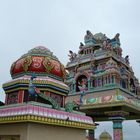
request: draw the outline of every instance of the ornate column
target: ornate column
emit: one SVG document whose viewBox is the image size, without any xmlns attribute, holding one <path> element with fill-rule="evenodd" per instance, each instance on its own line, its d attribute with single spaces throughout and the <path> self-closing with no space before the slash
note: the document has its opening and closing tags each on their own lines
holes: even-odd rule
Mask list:
<svg viewBox="0 0 140 140">
<path fill-rule="evenodd" d="M 18 103 L 23 103 L 24 95 L 24 90 L 19 90 L 18 93 Z"/>
<path fill-rule="evenodd" d="M 90 81 L 90 87 L 93 88 L 93 78 L 91 78 Z"/>
<path fill-rule="evenodd" d="M 88 133 L 89 137 L 88 135 L 88 140 L 94 140 L 94 135 L 95 137 L 94 130 L 89 130 L 89 135 Z"/>
<path fill-rule="evenodd" d="M 110 112 L 105 112 L 105 114 L 109 116 L 109 121 L 110 119 L 113 123 L 113 135 L 114 139 L 112 140 L 123 140 L 123 129 L 122 122 L 126 119 L 124 117 L 130 113 L 123 111 L 108 111 Z"/>
<path fill-rule="evenodd" d="M 73 84 L 73 92 L 76 92 L 76 81 L 74 79 Z"/>
<path fill-rule="evenodd" d="M 88 139 L 89 140 L 95 140 L 95 130 L 89 130 Z M 100 125 L 96 123 L 95 123 L 96 126 Z"/>
<path fill-rule="evenodd" d="M 121 117 L 111 117 L 108 119 L 112 120 L 113 124 L 113 134 L 114 140 L 123 140 L 123 130 L 122 123 L 125 118 Z"/>
<path fill-rule="evenodd" d="M 89 77 L 88 82 L 88 90 L 89 90 L 91 86 L 90 79 Z"/>
</svg>

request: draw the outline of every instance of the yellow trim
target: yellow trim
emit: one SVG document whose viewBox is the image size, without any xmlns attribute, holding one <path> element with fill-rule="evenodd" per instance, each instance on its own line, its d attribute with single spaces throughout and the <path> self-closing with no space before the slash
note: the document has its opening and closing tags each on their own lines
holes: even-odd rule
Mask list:
<svg viewBox="0 0 140 140">
<path fill-rule="evenodd" d="M 52 92 L 65 96 L 67 94 L 63 94 L 63 93 L 52 89 L 46 88 L 37 88 L 40 90 L 48 91 Z M 17 87 L 19 88 L 12 89 L 4 92 L 6 93 L 10 93 L 15 91 L 24 90 L 28 90 L 28 87 Z"/>
<path fill-rule="evenodd" d="M 59 83 L 55 83 L 45 80 L 34 80 L 33 83 L 38 84 L 48 84 L 53 85 L 60 88 L 68 90 L 68 87 L 62 86 L 64 85 L 59 85 Z M 27 80 L 21 79 L 22 80 L 18 79 L 20 80 L 13 81 L 3 84 L 3 87 L 5 87 L 15 84 L 23 83 L 21 84 L 26 83 L 28 84 L 29 82 L 29 80 L 25 79 Z M 59 82 L 59 81 L 58 80 L 58 82 Z"/>
<path fill-rule="evenodd" d="M 62 120 L 54 118 L 49 118 L 40 116 L 28 115 L 23 115 L 19 116 L 14 116 L 4 117 L 0 117 L 0 124 L 9 123 L 27 122 L 33 122 L 46 124 L 55 125 L 70 127 L 85 129 L 94 129 L 96 128 L 95 124 L 89 124 L 80 122 L 76 122 L 68 120 L 69 121 L 65 120 Z"/>
</svg>

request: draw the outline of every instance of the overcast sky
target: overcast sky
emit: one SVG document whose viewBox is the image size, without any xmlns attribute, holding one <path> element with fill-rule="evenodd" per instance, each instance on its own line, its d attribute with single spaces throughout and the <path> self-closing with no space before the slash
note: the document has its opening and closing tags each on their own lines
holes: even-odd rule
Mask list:
<svg viewBox="0 0 140 140">
<path fill-rule="evenodd" d="M 0 0 L 0 64 L 0 94 L 0 100 L 4 102 L 4 92 L 2 89 L 2 84 L 7 81 L 11 79 L 10 74 L 10 67 L 12 63 L 18 59 L 21 55 L 25 53 L 32 48 L 36 46 L 41 45 L 45 46 L 54 52 L 54 53 L 65 66 L 68 60 L 68 51 L 71 50 L 78 53 L 79 42 L 83 42 L 83 38 L 87 29 L 91 31 L 93 34 L 96 33 L 101 32 L 105 34 L 110 38 L 113 38 L 115 34 L 119 32 L 120 36 L 121 46 L 123 50 L 123 54 L 125 57 L 128 53 L 130 57 L 130 63 L 135 73 L 136 77 L 140 78 L 140 63 L 139 58 L 140 50 L 139 46 L 140 38 L 140 0 Z M 140 140 L 140 128 L 137 123 L 133 122 L 124 122 L 124 140 Z M 96 131 L 97 137 L 101 131 L 106 130 L 112 132 L 112 123 L 101 123 L 101 124 Z"/>
</svg>

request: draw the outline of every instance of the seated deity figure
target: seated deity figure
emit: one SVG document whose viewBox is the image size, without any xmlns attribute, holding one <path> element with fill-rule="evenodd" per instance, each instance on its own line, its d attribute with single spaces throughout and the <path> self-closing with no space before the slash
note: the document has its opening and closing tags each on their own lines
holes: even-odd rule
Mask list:
<svg viewBox="0 0 140 140">
<path fill-rule="evenodd" d="M 79 49 L 81 50 L 84 46 L 84 45 L 81 41 L 80 44 Z"/>
<path fill-rule="evenodd" d="M 87 40 L 89 40 L 93 38 L 93 34 L 88 30 L 87 29 L 86 34 L 84 38 L 85 42 Z"/>
<path fill-rule="evenodd" d="M 78 82 L 79 86 L 78 87 L 80 91 L 86 91 L 87 89 L 87 79 L 82 79 L 81 82 Z"/>
<path fill-rule="evenodd" d="M 73 51 L 69 50 L 69 54 L 68 57 L 69 55 L 69 60 L 72 61 L 77 57 L 77 54 L 72 52 Z"/>
<path fill-rule="evenodd" d="M 129 56 L 128 54 L 125 58 L 125 61 L 128 65 L 129 63 Z"/>
<path fill-rule="evenodd" d="M 120 34 L 118 33 L 117 33 L 114 38 L 110 40 L 111 45 L 112 43 L 112 47 L 116 48 L 114 47 L 119 47 L 120 45 L 120 39 L 119 38 Z"/>
</svg>

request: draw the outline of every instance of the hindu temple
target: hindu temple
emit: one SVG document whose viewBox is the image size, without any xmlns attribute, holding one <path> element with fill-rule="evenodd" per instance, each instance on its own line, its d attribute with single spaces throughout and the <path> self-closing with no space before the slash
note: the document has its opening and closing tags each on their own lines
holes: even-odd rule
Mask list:
<svg viewBox="0 0 140 140">
<path fill-rule="evenodd" d="M 118 33 L 112 38 L 107 37 L 105 34 L 101 33 L 92 34 L 88 29 L 84 38 L 84 43 L 81 42 L 77 54 L 71 50 L 69 52 L 69 61 L 65 67 L 53 53 L 48 48 L 41 46 L 36 47 L 30 50 L 25 54 L 23 55 L 11 65 L 10 71 L 12 79 L 2 85 L 6 96 L 5 103 L 0 102 L 0 140 L 36 140 L 40 139 L 43 140 L 47 139 L 52 140 L 72 140 L 86 140 L 84 139 L 95 140 L 95 128 L 98 129 L 98 122 L 103 121 L 112 121 L 113 127 L 113 140 L 123 140 L 123 121 L 128 120 L 136 120 L 139 124 L 140 120 L 140 87 L 139 82 L 135 75 L 132 67 L 129 61 L 129 55 L 123 57 L 120 39 L 120 34 Z M 108 140 L 112 139 L 109 133 L 103 132 L 100 137 L 100 139 Z"/>
<path fill-rule="evenodd" d="M 136 120 L 140 118 L 140 89 L 139 82 L 135 75 L 131 65 L 129 61 L 129 55 L 122 57 L 122 50 L 120 40 L 120 34 L 118 33 L 112 38 L 107 37 L 104 33 L 99 33 L 93 34 L 88 30 L 84 38 L 84 43 L 81 42 L 80 44 L 78 53 L 74 53 L 73 51 L 69 50 L 69 55 L 70 59 L 66 66 L 68 72 L 66 82 L 70 89 L 69 94 L 66 98 L 66 102 L 73 101 L 80 102 L 80 110 L 88 115 L 92 117 L 95 122 L 102 121 L 113 121 L 113 134 L 114 140 L 123 140 L 123 128 L 122 122 L 125 120 Z M 89 132 L 89 137 L 92 137 L 94 132 L 91 129 Z"/>
<path fill-rule="evenodd" d="M 91 117 L 86 116 L 86 114 L 79 111 L 75 108 L 75 112 L 73 109 L 74 107 L 69 103 L 65 104 L 65 99 L 69 92 L 68 86 L 64 83 L 64 79 L 66 74 L 64 67 L 55 55 L 47 48 L 42 46 L 38 46 L 30 50 L 11 65 L 11 71 L 10 69 L 12 80 L 9 81 L 3 84 L 3 88 L 5 92 L 6 96 L 5 100 L 5 104 L 1 104 L 0 109 L 0 140 L 39 140 L 37 139 L 46 140 L 46 139 L 53 140 L 65 140 L 63 139 L 71 140 L 69 139 L 85 140 L 85 130 L 90 129 L 95 129 L 95 125 Z"/>
</svg>

